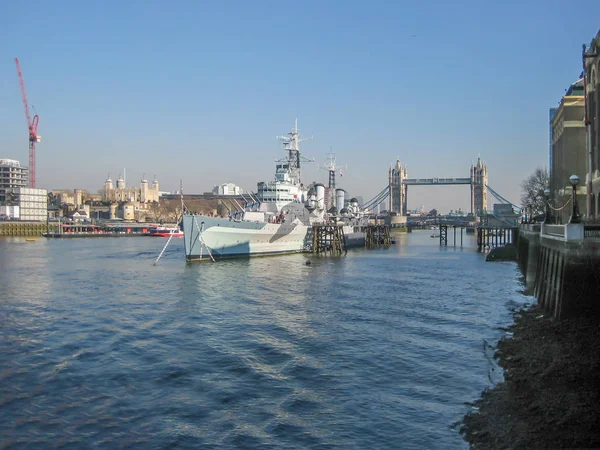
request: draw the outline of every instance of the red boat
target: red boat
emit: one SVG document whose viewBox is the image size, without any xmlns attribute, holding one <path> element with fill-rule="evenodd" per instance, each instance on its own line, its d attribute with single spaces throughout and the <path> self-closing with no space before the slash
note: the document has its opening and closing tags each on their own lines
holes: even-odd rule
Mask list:
<svg viewBox="0 0 600 450">
<path fill-rule="evenodd" d="M 149 230 L 148 236 L 159 237 L 183 237 L 184 233 L 177 227 L 168 227 L 158 226 Z"/>
</svg>

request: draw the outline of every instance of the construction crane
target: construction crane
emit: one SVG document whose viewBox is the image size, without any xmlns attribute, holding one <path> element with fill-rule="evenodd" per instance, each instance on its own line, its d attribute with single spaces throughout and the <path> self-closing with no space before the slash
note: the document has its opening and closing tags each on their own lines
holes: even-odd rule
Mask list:
<svg viewBox="0 0 600 450">
<path fill-rule="evenodd" d="M 32 119 L 29 112 L 29 108 L 26 94 L 25 85 L 23 79 L 19 61 L 18 58 L 15 58 L 18 76 L 21 89 L 22 99 L 24 105 L 28 129 L 29 153 L 29 188 L 35 188 L 36 182 L 36 173 L 35 162 L 36 158 L 35 153 L 35 149 L 36 143 L 41 142 L 41 137 L 37 135 L 39 119 L 39 115 L 35 114 Z"/>
</svg>

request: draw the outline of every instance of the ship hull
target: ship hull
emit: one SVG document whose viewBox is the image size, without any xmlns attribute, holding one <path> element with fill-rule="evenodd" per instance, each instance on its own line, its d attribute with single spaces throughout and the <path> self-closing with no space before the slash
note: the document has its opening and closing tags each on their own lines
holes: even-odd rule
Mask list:
<svg viewBox="0 0 600 450">
<path fill-rule="evenodd" d="M 298 222 L 276 224 L 255 222 L 235 221 L 226 219 L 197 215 L 199 216 L 184 216 L 183 220 L 185 253 L 187 261 L 195 261 L 210 258 L 209 253 L 216 259 L 238 257 L 292 253 L 302 252 L 305 247 L 309 227 Z"/>
<path fill-rule="evenodd" d="M 303 252 L 310 248 L 312 227 L 297 221 L 280 224 L 242 221 L 238 222 L 226 219 L 199 215 L 185 215 L 183 219 L 184 241 L 185 252 L 187 261 L 198 261 L 209 259 L 211 255 L 216 259 L 277 255 Z M 365 232 L 355 232 L 352 227 L 345 227 L 346 247 L 364 246 L 365 240 Z"/>
</svg>

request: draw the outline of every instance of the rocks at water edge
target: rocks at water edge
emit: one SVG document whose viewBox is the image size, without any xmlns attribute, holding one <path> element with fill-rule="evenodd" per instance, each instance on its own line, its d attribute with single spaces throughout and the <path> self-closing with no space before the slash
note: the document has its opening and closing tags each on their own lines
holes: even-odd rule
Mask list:
<svg viewBox="0 0 600 450">
<path fill-rule="evenodd" d="M 511 244 L 508 244 L 502 247 L 493 248 L 488 254 L 485 261 L 517 261 L 517 247 Z"/>
</svg>

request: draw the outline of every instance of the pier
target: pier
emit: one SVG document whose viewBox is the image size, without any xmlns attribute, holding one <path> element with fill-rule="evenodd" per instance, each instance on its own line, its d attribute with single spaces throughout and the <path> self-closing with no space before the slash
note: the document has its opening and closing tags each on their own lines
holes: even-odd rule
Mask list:
<svg viewBox="0 0 600 450">
<path fill-rule="evenodd" d="M 81 238 L 90 237 L 94 238 L 107 237 L 145 236 L 154 225 L 145 223 L 105 223 L 100 225 L 85 223 L 57 223 L 52 230 L 44 233 L 44 236 L 51 238 Z"/>
<path fill-rule="evenodd" d="M 369 249 L 377 248 L 382 247 L 389 247 L 392 243 L 390 231 L 390 227 L 386 225 L 370 225 L 366 227 L 365 247 Z"/>
<path fill-rule="evenodd" d="M 515 244 L 517 240 L 518 228 L 516 227 L 481 226 L 477 228 L 477 247 L 478 251 L 485 251 L 494 248 L 504 246 L 508 244 Z M 462 229 L 461 231 L 461 243 L 462 241 Z"/>
<path fill-rule="evenodd" d="M 327 224 L 325 225 L 313 225 L 312 230 L 312 253 L 324 255 L 329 253 L 331 255 L 339 255 L 347 253 L 346 242 L 342 225 Z"/>
</svg>

